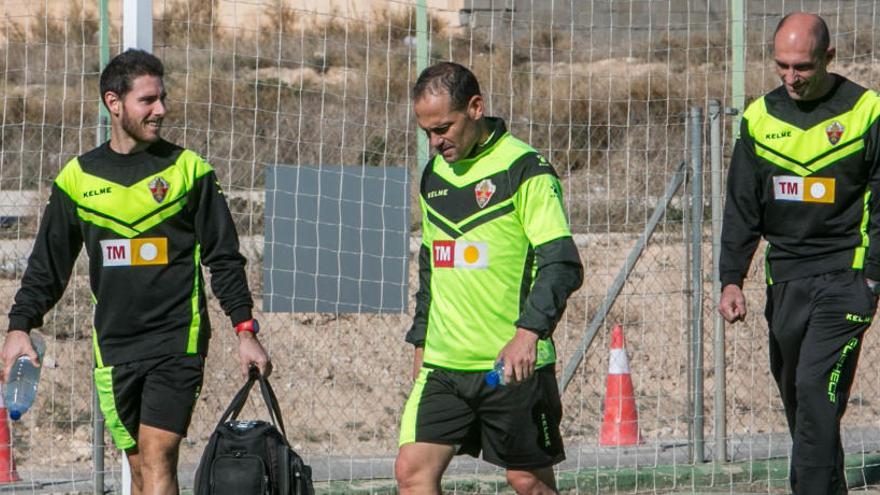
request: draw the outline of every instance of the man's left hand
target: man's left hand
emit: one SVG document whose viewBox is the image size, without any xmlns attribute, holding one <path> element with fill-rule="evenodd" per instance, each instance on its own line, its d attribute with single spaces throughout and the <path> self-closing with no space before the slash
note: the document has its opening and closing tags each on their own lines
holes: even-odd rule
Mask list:
<svg viewBox="0 0 880 495">
<path fill-rule="evenodd" d="M 503 360 L 504 364 L 504 377 L 505 383 L 521 382 L 527 379 L 533 374 L 536 361 L 538 334 L 523 328 L 517 328 L 516 334 L 505 346 L 499 353 L 495 361 Z"/>
<path fill-rule="evenodd" d="M 248 369 L 251 363 L 257 366 L 262 376 L 267 377 L 271 374 L 272 368 L 271 359 L 257 338 L 252 332 L 243 331 L 238 334 L 239 344 L 239 356 L 242 375 L 246 378 L 248 377 Z"/>
</svg>

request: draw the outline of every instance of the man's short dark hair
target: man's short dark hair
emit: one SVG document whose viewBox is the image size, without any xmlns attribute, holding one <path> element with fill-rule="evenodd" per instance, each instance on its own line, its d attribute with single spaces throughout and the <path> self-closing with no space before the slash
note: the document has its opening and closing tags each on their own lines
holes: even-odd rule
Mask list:
<svg viewBox="0 0 880 495">
<path fill-rule="evenodd" d="M 452 62 L 442 62 L 423 69 L 412 89 L 412 100 L 417 102 L 425 93 L 438 94 L 445 91 L 450 97 L 452 110 L 459 111 L 465 109 L 473 96 L 481 94 L 479 84 L 474 74 L 467 68 L 460 64 Z"/>
<path fill-rule="evenodd" d="M 816 49 L 816 54 L 820 55 L 825 53 L 830 46 L 830 33 L 827 25 L 824 19 L 820 16 L 816 15 L 815 17 L 819 21 L 818 32 L 818 43 Z M 796 13 L 789 13 L 782 18 L 777 25 L 774 34 L 774 40 L 778 33 L 790 17 Z"/>
<path fill-rule="evenodd" d="M 129 49 L 110 60 L 100 75 L 100 86 L 101 98 L 103 102 L 103 95 L 110 91 L 116 93 L 120 98 L 130 91 L 135 78 L 146 75 L 155 76 L 160 78 L 164 77 L 164 67 L 159 58 L 146 51 L 138 49 Z"/>
</svg>

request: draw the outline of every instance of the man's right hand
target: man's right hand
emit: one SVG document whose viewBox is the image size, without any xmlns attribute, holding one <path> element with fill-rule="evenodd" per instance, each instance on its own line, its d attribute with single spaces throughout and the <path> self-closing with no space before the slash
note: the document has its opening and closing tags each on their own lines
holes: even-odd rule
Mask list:
<svg viewBox="0 0 880 495">
<path fill-rule="evenodd" d="M 415 347 L 414 355 L 413 372 L 413 382 L 418 378 L 423 362 L 424 347 Z"/>
<path fill-rule="evenodd" d="M 246 379 L 249 375 L 249 368 L 252 364 L 258 368 L 262 376 L 268 378 L 272 371 L 272 364 L 271 359 L 253 332 L 243 331 L 238 334 L 239 346 L 239 361 L 242 374 Z"/>
<path fill-rule="evenodd" d="M 10 330 L 6 336 L 2 351 L 3 365 L 2 381 L 6 383 L 13 365 L 18 357 L 25 355 L 29 357 L 34 364 L 40 365 L 37 354 L 33 347 L 29 336 L 27 332 L 20 330 Z"/>
<path fill-rule="evenodd" d="M 718 310 L 722 317 L 729 323 L 733 323 L 744 319 L 747 313 L 746 302 L 741 288 L 735 284 L 728 284 L 722 290 L 720 301 L 718 306 Z"/>
</svg>

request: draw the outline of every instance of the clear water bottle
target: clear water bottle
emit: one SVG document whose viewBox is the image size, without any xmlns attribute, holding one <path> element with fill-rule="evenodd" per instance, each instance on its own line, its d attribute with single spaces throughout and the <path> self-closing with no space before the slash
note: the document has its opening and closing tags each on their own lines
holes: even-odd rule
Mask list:
<svg viewBox="0 0 880 495">
<path fill-rule="evenodd" d="M 485 378 L 485 382 L 490 388 L 494 388 L 500 385 L 505 385 L 504 368 L 504 364 L 503 360 L 500 360 L 495 363 L 493 370 L 487 372 Z"/>
<path fill-rule="evenodd" d="M 35 366 L 27 356 L 21 356 L 13 364 L 5 390 L 5 404 L 8 409 L 10 418 L 17 421 L 32 405 L 35 399 L 41 368 Z M 32 345 L 38 355 L 41 367 L 45 350 L 45 342 L 39 334 L 31 333 L 30 336 Z"/>
</svg>

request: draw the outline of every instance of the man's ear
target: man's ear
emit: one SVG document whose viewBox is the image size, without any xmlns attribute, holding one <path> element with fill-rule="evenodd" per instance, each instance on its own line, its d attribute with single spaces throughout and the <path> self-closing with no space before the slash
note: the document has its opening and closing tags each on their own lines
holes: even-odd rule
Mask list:
<svg viewBox="0 0 880 495">
<path fill-rule="evenodd" d="M 484 111 L 484 104 L 481 95 L 478 94 L 471 97 L 468 103 L 467 110 L 468 116 L 473 120 L 478 120 L 483 117 Z"/>
<path fill-rule="evenodd" d="M 110 113 L 119 116 L 121 108 L 121 99 L 118 94 L 112 91 L 106 91 L 103 95 L 103 100 Z"/>
<path fill-rule="evenodd" d="M 826 51 L 825 55 L 826 59 L 825 61 L 827 65 L 831 63 L 835 57 L 836 55 L 836 48 L 834 47 L 829 47 Z"/>
</svg>

